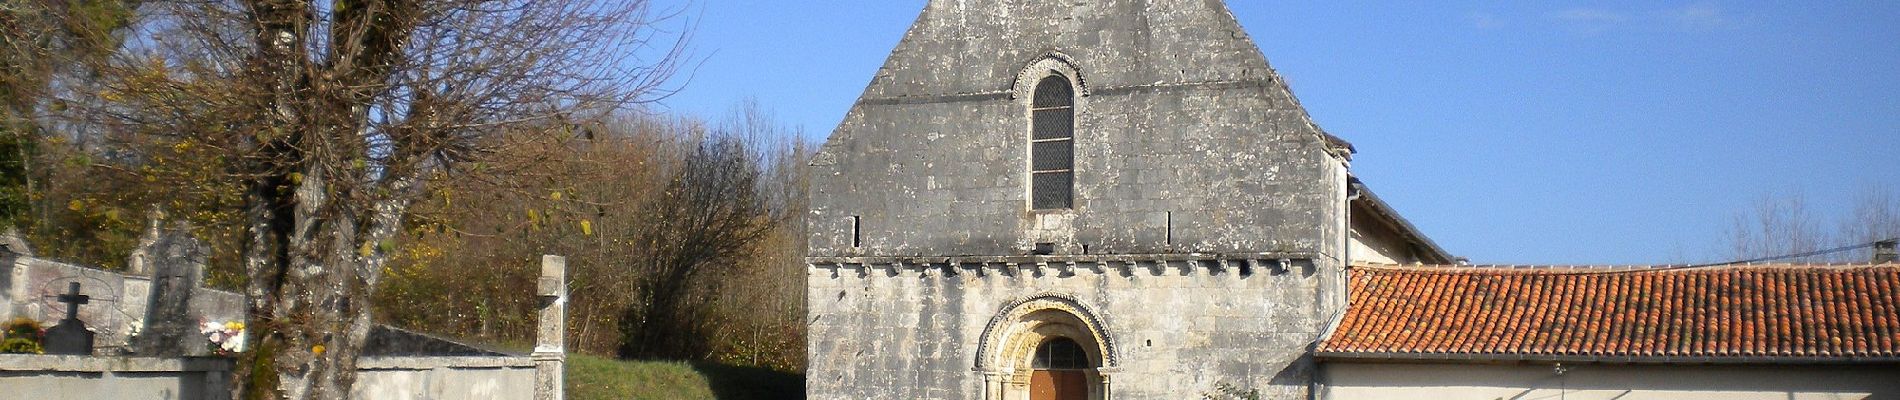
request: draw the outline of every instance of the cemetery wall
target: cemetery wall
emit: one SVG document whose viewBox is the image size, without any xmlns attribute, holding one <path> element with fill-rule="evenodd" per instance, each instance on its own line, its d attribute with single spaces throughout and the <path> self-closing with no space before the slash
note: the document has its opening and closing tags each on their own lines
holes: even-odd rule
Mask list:
<svg viewBox="0 0 1900 400">
<path fill-rule="evenodd" d="M 228 377 L 233 364 L 230 360 L 211 358 L 147 358 L 0 354 L 0 387 L 9 393 L 51 395 L 41 398 L 84 399 L 136 399 L 221 400 L 229 398 Z"/>
<path fill-rule="evenodd" d="M 203 248 L 180 235 L 152 240 L 139 253 L 161 255 L 135 261 L 132 275 L 72 265 L 14 253 L 0 253 L 0 321 L 23 316 L 52 327 L 74 310 L 87 331 L 62 336 L 48 331 L 47 352 L 54 353 L 54 338 L 89 337 L 66 350 L 88 355 L 46 355 L 0 354 L 0 387 L 9 392 L 50 395 L 54 398 L 111 399 L 228 400 L 233 359 L 196 356 L 209 352 L 210 341 L 197 330 L 198 323 L 242 320 L 244 308 L 243 295 L 202 288 Z M 558 256 L 546 256 L 536 288 L 542 301 L 541 336 L 532 355 L 506 355 L 436 337 L 385 326 L 374 328 L 358 363 L 359 377 L 352 390 L 354 397 L 377 399 L 560 399 L 565 348 L 563 339 L 566 297 L 565 260 Z"/>
<path fill-rule="evenodd" d="M 232 360 L 217 358 L 167 358 L 23 355 L 0 355 L 0 387 L 14 393 L 55 394 L 52 398 L 107 399 L 227 400 L 230 392 L 228 377 L 233 365 Z M 358 381 L 352 392 L 355 398 L 402 400 L 441 399 L 535 399 L 536 363 L 531 357 L 380 357 L 360 359 Z"/>
<path fill-rule="evenodd" d="M 49 327 L 66 317 L 65 304 L 56 300 L 72 281 L 81 283 L 81 294 L 88 296 L 88 303 L 78 307 L 78 316 L 95 334 L 96 354 L 119 354 L 128 344 L 131 337 L 144 328 L 153 282 L 153 277 L 122 274 L 112 271 L 73 265 L 51 260 L 14 254 L 0 255 L 0 267 L 6 270 L 0 277 L 0 322 L 20 317 L 32 319 Z M 243 319 L 243 298 L 241 294 L 196 287 L 190 299 L 190 316 L 209 321 L 230 321 Z M 186 321 L 194 326 L 200 321 Z"/>
<path fill-rule="evenodd" d="M 390 358 L 367 358 L 359 361 L 358 381 L 352 391 L 355 398 L 365 399 L 414 400 L 437 399 L 532 399 L 535 395 L 536 364 L 531 357 L 394 357 Z"/>
</svg>

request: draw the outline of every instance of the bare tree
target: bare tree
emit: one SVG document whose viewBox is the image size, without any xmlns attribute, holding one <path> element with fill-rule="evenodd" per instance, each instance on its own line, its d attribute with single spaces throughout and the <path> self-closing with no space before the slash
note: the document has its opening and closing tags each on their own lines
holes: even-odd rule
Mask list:
<svg viewBox="0 0 1900 400">
<path fill-rule="evenodd" d="M 1868 253 L 1851 251 L 1831 251 L 1845 246 L 1855 251 L 1876 241 L 1900 238 L 1900 200 L 1891 189 L 1876 187 L 1864 191 L 1856 197 L 1852 211 L 1831 221 L 1811 210 L 1804 196 L 1763 197 L 1749 213 L 1736 213 L 1728 233 L 1731 258 L 1738 260 L 1770 258 L 1783 262 L 1865 262 Z"/>
<path fill-rule="evenodd" d="M 669 15 L 652 10 L 646 1 L 422 0 L 351 0 L 328 2 L 288 0 L 157 2 L 144 29 L 150 39 L 138 41 L 107 69 L 116 77 L 110 91 L 144 100 L 136 107 L 101 105 L 94 110 L 115 125 L 179 124 L 166 135 L 219 149 L 230 178 L 241 184 L 245 233 L 243 250 L 251 350 L 242 357 L 235 385 L 241 398 L 330 399 L 349 397 L 358 353 L 372 326 L 369 304 L 412 203 L 426 196 L 428 182 L 486 154 L 508 150 L 504 141 L 486 140 L 504 132 L 560 131 L 565 119 L 608 113 L 621 106 L 654 100 L 667 93 L 664 86 L 680 65 L 684 36 L 657 30 L 656 21 Z"/>
<path fill-rule="evenodd" d="M 510 142 L 518 150 L 489 158 L 481 172 L 458 175 L 431 188 L 440 194 L 418 205 L 410 230 L 415 237 L 392 262 L 390 285 L 378 293 L 380 316 L 409 328 L 509 342 L 532 338 L 533 324 L 532 276 L 509 279 L 458 279 L 471 276 L 498 277 L 533 273 L 520 261 L 545 250 L 568 255 L 571 278 L 571 344 L 588 353 L 713 361 L 794 371 L 803 366 L 803 280 L 786 278 L 803 274 L 804 235 L 797 218 L 805 214 L 803 179 L 808 152 L 794 131 L 781 127 L 755 105 L 747 104 L 718 124 L 629 113 L 576 129 L 572 142 L 550 138 Z"/>
<path fill-rule="evenodd" d="M 1840 238 L 1850 242 L 1860 243 L 1884 240 L 1900 239 L 1900 197 L 1893 190 L 1876 188 L 1863 191 L 1856 199 L 1854 209 L 1847 219 L 1840 224 Z"/>
<path fill-rule="evenodd" d="M 689 144 L 684 159 L 661 195 L 645 207 L 659 219 L 648 224 L 637 245 L 648 253 L 633 261 L 639 271 L 635 298 L 622 318 L 621 356 L 684 359 L 703 359 L 708 351 L 702 328 L 705 300 L 693 296 L 705 293 L 693 290 L 701 278 L 726 265 L 732 265 L 772 231 L 777 223 L 765 211 L 759 189 L 761 171 L 750 143 L 729 133 L 715 133 Z"/>
<path fill-rule="evenodd" d="M 1821 249 L 1830 243 L 1830 238 L 1822 231 L 1820 222 L 1807 207 L 1805 198 L 1798 196 L 1780 198 L 1766 197 L 1759 199 L 1751 213 L 1738 214 L 1733 217 L 1730 231 L 1731 243 L 1731 255 L 1738 259 L 1748 259 L 1807 253 Z M 1814 256 L 1791 261 L 1819 261 Z"/>
</svg>

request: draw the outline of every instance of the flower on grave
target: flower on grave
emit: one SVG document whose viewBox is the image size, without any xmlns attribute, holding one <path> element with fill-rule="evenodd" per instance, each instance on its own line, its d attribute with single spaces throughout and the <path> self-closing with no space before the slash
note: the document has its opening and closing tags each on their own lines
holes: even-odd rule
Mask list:
<svg viewBox="0 0 1900 400">
<path fill-rule="evenodd" d="M 208 341 L 208 346 L 214 354 L 227 355 L 245 351 L 245 343 L 244 324 L 239 321 L 218 322 L 208 321 L 201 323 L 200 332 L 205 335 Z"/>
<path fill-rule="evenodd" d="M 0 353 L 29 354 L 43 354 L 43 343 L 45 335 L 45 328 L 36 321 L 28 318 L 16 318 L 6 323 L 0 330 Z"/>
<path fill-rule="evenodd" d="M 138 337 L 143 333 L 143 325 L 142 321 L 136 320 L 132 320 L 127 322 L 123 331 L 126 338 L 126 343 L 135 343 L 139 341 Z"/>
</svg>

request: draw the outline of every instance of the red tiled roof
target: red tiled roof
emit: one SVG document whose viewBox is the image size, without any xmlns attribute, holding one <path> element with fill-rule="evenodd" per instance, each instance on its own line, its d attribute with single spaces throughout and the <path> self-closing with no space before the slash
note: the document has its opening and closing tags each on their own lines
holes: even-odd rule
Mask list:
<svg viewBox="0 0 1900 400">
<path fill-rule="evenodd" d="M 1398 358 L 1510 358 L 1530 356 L 1558 357 L 1755 359 L 1896 360 L 1900 349 L 1900 263 L 1877 266 L 1738 266 L 1697 269 L 1616 270 L 1595 268 L 1354 267 L 1350 272 L 1349 305 L 1334 331 L 1318 346 L 1321 354 L 1336 357 L 1380 355 Z"/>
</svg>

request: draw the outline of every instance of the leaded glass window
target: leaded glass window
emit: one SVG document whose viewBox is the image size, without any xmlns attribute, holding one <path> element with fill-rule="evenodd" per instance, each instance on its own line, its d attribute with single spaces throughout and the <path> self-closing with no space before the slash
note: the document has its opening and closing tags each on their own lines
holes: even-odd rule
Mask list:
<svg viewBox="0 0 1900 400">
<path fill-rule="evenodd" d="M 1082 369 L 1091 368 L 1087 355 L 1079 344 L 1071 339 L 1058 337 L 1043 342 L 1036 351 L 1032 364 L 1034 369 Z"/>
<path fill-rule="evenodd" d="M 1074 94 L 1069 80 L 1061 76 L 1049 76 L 1041 80 L 1036 87 L 1031 107 L 1032 117 L 1031 155 L 1032 203 L 1034 209 L 1067 209 L 1073 207 Z"/>
</svg>

